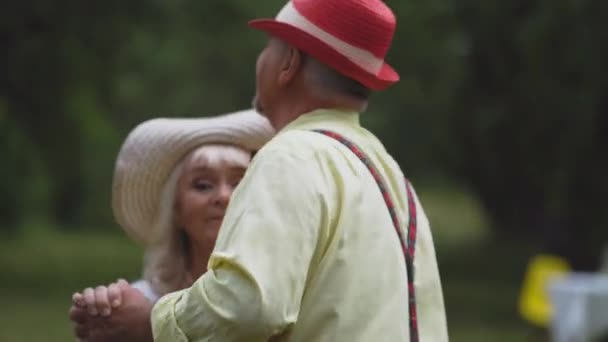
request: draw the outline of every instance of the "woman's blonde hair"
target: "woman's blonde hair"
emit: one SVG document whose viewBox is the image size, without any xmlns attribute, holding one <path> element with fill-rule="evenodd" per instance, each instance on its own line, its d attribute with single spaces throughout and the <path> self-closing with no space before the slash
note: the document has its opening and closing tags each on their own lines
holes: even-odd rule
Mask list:
<svg viewBox="0 0 608 342">
<path fill-rule="evenodd" d="M 151 228 L 152 242 L 145 250 L 143 264 L 143 277 L 150 285 L 156 294 L 160 296 L 190 286 L 194 280 L 189 273 L 188 256 L 189 240 L 184 230 L 176 226 L 175 211 L 174 212 L 178 183 L 186 165 L 190 162 L 200 162 L 204 165 L 216 165 L 220 163 L 235 164 L 246 168 L 250 160 L 250 154 L 242 148 L 232 145 L 216 145 L 208 144 L 200 146 L 189 153 L 175 166 L 164 185 L 160 199 L 159 211 L 154 224 Z"/>
</svg>

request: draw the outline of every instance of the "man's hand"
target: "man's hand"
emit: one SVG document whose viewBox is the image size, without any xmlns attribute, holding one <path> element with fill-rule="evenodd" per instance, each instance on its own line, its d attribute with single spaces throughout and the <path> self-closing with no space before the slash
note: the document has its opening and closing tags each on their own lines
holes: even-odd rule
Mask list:
<svg viewBox="0 0 608 342">
<path fill-rule="evenodd" d="M 153 341 L 150 319 L 151 310 L 153 305 L 139 290 L 132 288 L 127 282 L 120 282 L 115 284 L 119 290 L 120 305 L 113 309 L 110 316 L 92 315 L 87 309 L 89 308 L 75 303 L 70 309 L 69 314 L 70 319 L 76 323 L 75 330 L 75 334 L 81 342 L 114 342 L 131 341 L 136 342 Z"/>
</svg>

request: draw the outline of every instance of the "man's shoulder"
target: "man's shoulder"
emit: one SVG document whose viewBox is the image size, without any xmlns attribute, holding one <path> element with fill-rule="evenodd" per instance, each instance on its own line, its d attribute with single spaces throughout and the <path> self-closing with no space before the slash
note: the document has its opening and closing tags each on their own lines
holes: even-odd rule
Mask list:
<svg viewBox="0 0 608 342">
<path fill-rule="evenodd" d="M 356 158 L 356 155 L 351 152 L 347 146 L 342 142 L 319 132 L 313 130 L 293 129 L 279 134 L 272 139 L 261 151 L 260 149 L 261 154 L 278 156 L 287 154 L 294 158 L 310 160 L 314 158 L 318 160 L 333 160 L 338 156 L 343 157 Z M 357 131 L 351 130 L 330 130 L 339 135 L 351 144 L 369 155 L 374 155 L 393 164 L 394 160 L 377 137 L 365 129 L 361 128 L 362 129 Z"/>
<path fill-rule="evenodd" d="M 239 188 L 250 186 L 283 186 L 285 192 L 289 188 L 302 190 L 300 186 L 305 183 L 307 191 L 321 188 L 324 161 L 318 155 L 319 149 L 315 147 L 316 141 L 314 132 L 294 130 L 277 135 L 256 153 Z"/>
<path fill-rule="evenodd" d="M 311 130 L 298 130 L 294 129 L 285 132 L 281 132 L 265 145 L 258 153 L 259 156 L 263 158 L 271 156 L 275 156 L 288 155 L 298 159 L 302 158 L 307 159 L 324 151 L 327 146 L 327 140 L 320 134 Z"/>
</svg>

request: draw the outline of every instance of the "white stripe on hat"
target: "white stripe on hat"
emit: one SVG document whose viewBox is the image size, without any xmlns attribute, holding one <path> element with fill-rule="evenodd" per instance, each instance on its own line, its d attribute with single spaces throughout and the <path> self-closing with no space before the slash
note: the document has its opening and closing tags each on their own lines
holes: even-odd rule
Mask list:
<svg viewBox="0 0 608 342">
<path fill-rule="evenodd" d="M 374 75 L 378 75 L 385 61 L 374 56 L 371 52 L 352 45 L 336 37 L 317 26 L 299 13 L 290 0 L 278 14 L 275 19 L 280 22 L 291 25 L 301 30 L 322 41 L 363 69 Z"/>
</svg>

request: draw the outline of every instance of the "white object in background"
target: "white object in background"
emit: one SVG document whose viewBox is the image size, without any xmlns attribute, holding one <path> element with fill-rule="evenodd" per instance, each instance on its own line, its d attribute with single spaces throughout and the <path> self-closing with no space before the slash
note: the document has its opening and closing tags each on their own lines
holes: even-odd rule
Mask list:
<svg viewBox="0 0 608 342">
<path fill-rule="evenodd" d="M 556 342 L 587 342 L 608 333 L 608 274 L 570 273 L 566 276 L 557 278 L 549 284 L 549 294 L 553 310 L 553 316 L 551 326 L 552 339 Z"/>
</svg>

